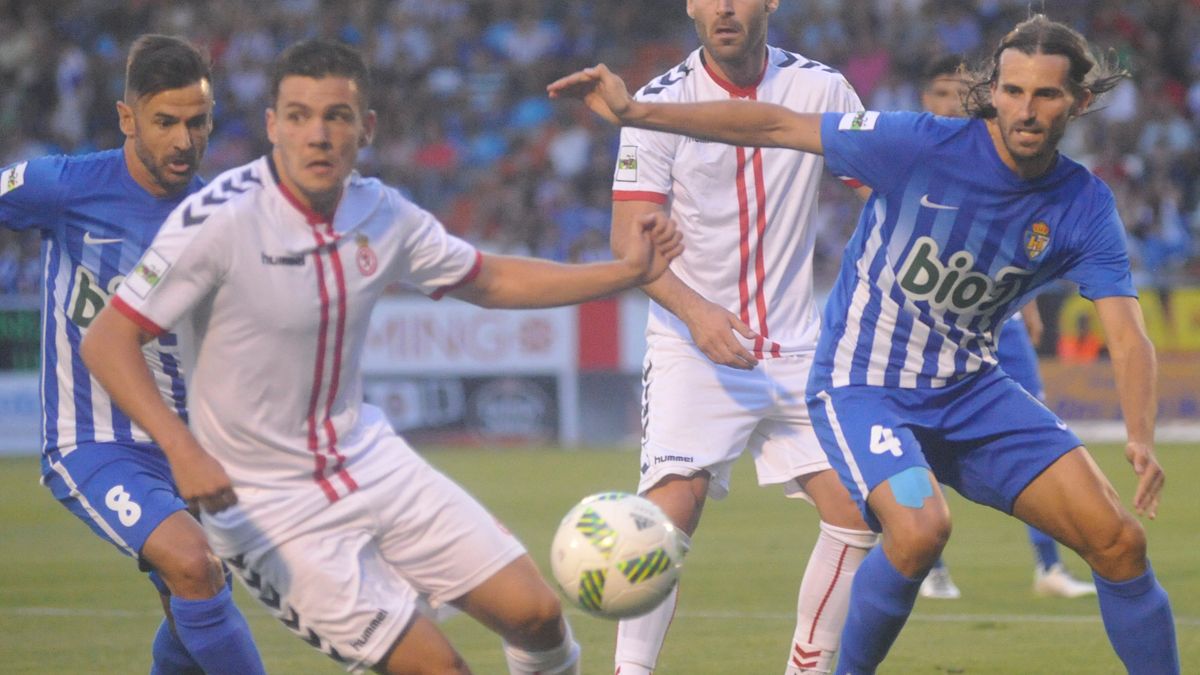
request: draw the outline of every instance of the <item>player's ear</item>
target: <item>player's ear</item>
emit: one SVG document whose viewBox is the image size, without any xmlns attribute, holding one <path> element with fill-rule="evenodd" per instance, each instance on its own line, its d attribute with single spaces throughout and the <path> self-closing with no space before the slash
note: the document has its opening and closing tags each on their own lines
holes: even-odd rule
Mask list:
<svg viewBox="0 0 1200 675">
<path fill-rule="evenodd" d="M 277 138 L 276 115 L 275 111 L 273 107 L 267 107 L 265 111 L 265 123 L 269 141 L 274 145 L 278 142 Z"/>
<path fill-rule="evenodd" d="M 694 0 L 687 0 L 686 5 L 686 11 L 689 18 L 695 18 L 694 13 Z"/>
<path fill-rule="evenodd" d="M 1072 105 L 1071 117 L 1077 117 L 1085 113 L 1094 100 L 1094 94 L 1089 90 L 1085 89 L 1083 95 Z"/>
<path fill-rule="evenodd" d="M 118 115 L 119 127 L 123 134 L 128 137 L 133 137 L 136 133 L 136 123 L 133 108 L 123 101 L 119 99 L 116 103 L 116 108 Z"/>
<path fill-rule="evenodd" d="M 781 0 L 765 0 L 765 9 L 767 14 L 774 13 L 778 8 Z"/>
<path fill-rule="evenodd" d="M 376 129 L 377 117 L 376 111 L 372 110 L 368 110 L 364 117 L 363 129 L 359 139 L 359 147 L 364 148 L 371 144 Z"/>
</svg>

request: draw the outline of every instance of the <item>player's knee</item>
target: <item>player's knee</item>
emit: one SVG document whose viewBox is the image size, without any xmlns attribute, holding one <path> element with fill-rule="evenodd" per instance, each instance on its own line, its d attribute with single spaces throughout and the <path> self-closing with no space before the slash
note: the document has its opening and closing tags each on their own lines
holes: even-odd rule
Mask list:
<svg viewBox="0 0 1200 675">
<path fill-rule="evenodd" d="M 540 650 L 552 648 L 561 644 L 564 638 L 562 607 L 557 595 L 547 589 L 547 593 L 541 593 L 528 599 L 520 611 L 516 612 L 504 636 L 507 642 L 525 649 Z"/>
<path fill-rule="evenodd" d="M 1145 532 L 1140 523 L 1130 514 L 1122 512 L 1116 522 L 1106 528 L 1095 528 L 1085 534 L 1084 540 L 1086 549 L 1079 553 L 1100 576 L 1115 581 L 1125 580 L 1137 576 L 1144 570 L 1146 555 L 1146 539 Z"/>
<path fill-rule="evenodd" d="M 922 574 L 932 567 L 941 554 L 950 536 L 952 528 L 950 519 L 946 517 L 930 517 L 906 523 L 902 527 L 885 528 L 884 547 L 887 555 L 895 567 L 908 577 Z"/>
<path fill-rule="evenodd" d="M 670 475 L 644 493 L 645 497 L 660 507 L 676 526 L 690 536 L 696 530 L 706 500 L 710 479 L 707 472 L 701 471 L 689 476 Z"/>
<path fill-rule="evenodd" d="M 159 566 L 159 572 L 170 589 L 173 595 L 186 599 L 199 599 L 213 597 L 225 586 L 225 573 L 221 561 L 208 547 L 180 547 L 172 558 Z"/>
</svg>

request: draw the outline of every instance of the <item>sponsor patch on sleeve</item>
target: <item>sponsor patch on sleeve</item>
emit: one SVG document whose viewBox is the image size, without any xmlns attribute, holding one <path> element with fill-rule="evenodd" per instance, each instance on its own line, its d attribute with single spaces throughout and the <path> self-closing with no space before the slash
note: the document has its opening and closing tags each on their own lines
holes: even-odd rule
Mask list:
<svg viewBox="0 0 1200 675">
<path fill-rule="evenodd" d="M 22 186 L 24 182 L 24 174 L 27 166 L 27 162 L 22 162 L 7 169 L 0 173 L 0 197 Z"/>
<path fill-rule="evenodd" d="M 152 248 L 147 251 L 131 273 L 127 275 L 123 283 L 132 292 L 140 298 L 145 299 L 147 295 L 159 282 L 170 266 L 170 263 Z"/>
<path fill-rule="evenodd" d="M 838 129 L 841 131 L 868 131 L 874 129 L 880 113 L 876 111 L 859 111 L 857 112 L 844 114 L 839 122 Z"/>
<path fill-rule="evenodd" d="M 637 146 L 621 146 L 618 154 L 615 181 L 622 182 L 637 182 L 637 177 L 638 164 L 637 157 Z"/>
</svg>

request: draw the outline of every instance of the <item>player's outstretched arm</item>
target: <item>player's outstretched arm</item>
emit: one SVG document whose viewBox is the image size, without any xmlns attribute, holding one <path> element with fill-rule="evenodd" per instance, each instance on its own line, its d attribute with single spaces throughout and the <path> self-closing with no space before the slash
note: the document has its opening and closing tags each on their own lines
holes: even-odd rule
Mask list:
<svg viewBox="0 0 1200 675">
<path fill-rule="evenodd" d="M 591 109 L 610 123 L 680 134 L 733 145 L 789 148 L 817 154 L 823 151 L 820 133 L 821 115 L 797 113 L 779 105 L 759 102 L 739 101 L 721 101 L 697 103 L 653 103 L 634 100 L 629 94 L 624 81 L 602 64 L 565 76 L 547 86 L 551 98 L 573 97 L 581 99 Z"/>
<path fill-rule="evenodd" d="M 152 436 L 169 460 L 176 483 L 184 500 L 193 508 L 199 507 L 210 513 L 218 512 L 236 503 L 237 499 L 230 480 L 221 465 L 200 446 L 183 421 L 164 402 L 146 363 L 141 346 L 153 337 L 110 305 L 100 312 L 90 325 L 80 347 L 81 357 L 93 376 L 101 383 L 121 409 Z"/>
<path fill-rule="evenodd" d="M 478 275 L 471 281 L 451 291 L 450 295 L 479 306 L 497 308 L 528 308 L 551 307 L 585 302 L 658 279 L 683 249 L 682 238 L 673 221 L 660 213 L 640 218 L 628 224 L 630 230 L 629 245 L 624 255 L 611 262 L 583 264 L 563 264 L 538 259 L 498 255 L 485 255 Z"/>
<path fill-rule="evenodd" d="M 754 340 L 758 335 L 733 313 L 707 299 L 676 276 L 671 270 L 667 269 L 658 279 L 641 287 L 650 298 L 679 318 L 686 324 L 695 344 L 714 363 L 746 370 L 753 369 L 758 360 L 734 336 L 735 331 L 748 340 Z M 616 257 L 625 255 L 628 237 L 633 231 L 627 224 L 654 213 L 665 214 L 664 206 L 648 201 L 633 200 L 629 201 L 614 201 L 612 211 L 611 248 Z"/>
<path fill-rule="evenodd" d="M 1147 335 L 1140 306 L 1135 297 L 1110 297 L 1096 300 L 1095 304 L 1106 335 L 1127 434 L 1126 456 L 1139 478 L 1134 498 L 1134 511 L 1151 519 L 1155 517 L 1165 479 L 1165 475 L 1154 454 L 1154 430 L 1156 410 L 1156 359 L 1154 347 Z"/>
</svg>

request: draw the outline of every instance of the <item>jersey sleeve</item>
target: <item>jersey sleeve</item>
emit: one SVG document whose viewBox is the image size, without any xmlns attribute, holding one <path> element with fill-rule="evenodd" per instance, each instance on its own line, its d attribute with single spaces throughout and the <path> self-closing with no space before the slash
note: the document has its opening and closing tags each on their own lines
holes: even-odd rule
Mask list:
<svg viewBox="0 0 1200 675">
<path fill-rule="evenodd" d="M 665 205 L 672 183 L 671 173 L 678 136 L 671 134 L 628 127 L 624 127 L 621 132 L 617 161 L 613 179 L 613 201 L 647 201 Z"/>
<path fill-rule="evenodd" d="M 430 213 L 405 200 L 399 199 L 399 216 L 401 220 L 403 235 L 399 253 L 392 262 L 392 273 L 400 284 L 439 300 L 448 291 L 470 281 L 479 271 L 481 256 L 471 244 L 447 232 L 441 223 Z"/>
<path fill-rule="evenodd" d="M 1110 192 L 1104 190 L 1101 206 L 1097 211 L 1097 215 L 1081 233 L 1073 257 L 1076 262 L 1063 275 L 1079 285 L 1080 294 L 1089 300 L 1117 296 L 1137 297 L 1137 291 L 1133 284 L 1123 222 L 1117 212 L 1115 201 Z"/>
<path fill-rule="evenodd" d="M 664 205 L 672 186 L 672 170 L 677 147 L 681 139 L 680 135 L 628 127 L 621 129 L 617 161 L 613 178 L 613 201 L 647 201 Z M 637 93 L 635 99 L 662 102 L 672 102 L 673 98 L 664 93 L 648 94 L 643 90 Z"/>
<path fill-rule="evenodd" d="M 228 270 L 231 258 L 230 237 L 219 234 L 231 217 L 231 209 L 219 207 L 205 215 L 202 199 L 216 186 L 211 184 L 207 189 L 193 195 L 179 205 L 166 220 L 149 247 L 118 289 L 113 301 L 114 306 L 150 334 L 158 336 L 170 329 L 217 286 Z"/>
<path fill-rule="evenodd" d="M 58 222 L 57 215 L 61 209 L 63 189 L 61 185 L 66 167 L 66 156 L 53 156 L 40 158 L 11 165 L 0 171 L 0 226 L 17 230 L 34 229 L 49 229 Z"/>
<path fill-rule="evenodd" d="M 901 112 L 882 112 L 860 110 L 856 112 L 831 112 L 823 114 L 821 124 L 821 136 L 826 164 L 830 171 L 844 180 L 853 179 L 878 192 L 887 193 L 892 188 L 897 177 L 907 173 L 907 168 L 919 159 L 925 145 L 923 134 L 927 133 L 930 116 Z"/>
</svg>

